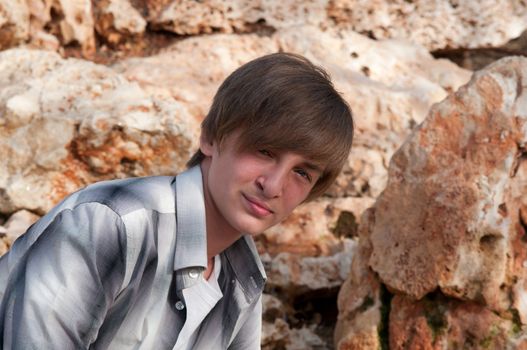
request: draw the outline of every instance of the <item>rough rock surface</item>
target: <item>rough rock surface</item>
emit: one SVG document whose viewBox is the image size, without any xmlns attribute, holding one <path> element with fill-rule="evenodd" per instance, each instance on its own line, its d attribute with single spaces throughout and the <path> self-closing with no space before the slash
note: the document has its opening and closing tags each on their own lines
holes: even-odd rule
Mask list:
<svg viewBox="0 0 527 350">
<path fill-rule="evenodd" d="M 59 22 L 60 32 L 63 46 L 73 42 L 76 42 L 80 44 L 85 55 L 88 56 L 94 53 L 95 49 L 95 36 L 93 12 L 91 0 L 77 0 L 73 1 L 69 0 L 58 0 L 54 1 L 44 0 L 47 4 L 52 3 L 51 7 L 57 12 L 62 19 Z"/>
<path fill-rule="evenodd" d="M 198 125 L 184 106 L 165 94 L 146 94 L 136 83 L 130 82 L 109 68 L 84 61 L 72 59 L 63 60 L 56 53 L 17 49 L 0 52 L 0 168 L 6 169 L 0 173 L 0 213 L 11 213 L 20 209 L 26 209 L 43 214 L 65 195 L 91 182 L 109 178 L 155 174 L 172 174 L 184 168 L 184 164 L 196 146 Z"/>
<path fill-rule="evenodd" d="M 378 39 L 384 39 L 388 38 L 408 40 L 422 45 L 431 50 L 451 48 L 471 48 L 495 46 L 499 46 L 520 35 L 527 27 L 527 5 L 526 1 L 506 0 L 456 1 L 446 0 L 433 1 L 425 0 L 408 1 L 404 0 L 382 1 L 356 0 L 330 0 L 327 9 L 328 15 L 339 27 L 352 29 L 361 33 L 366 33 Z"/>
<path fill-rule="evenodd" d="M 29 38 L 30 30 L 30 12 L 25 0 L 15 0 L 11 1 L 2 1 L 0 4 L 0 49 L 4 49 L 21 43 Z"/>
<path fill-rule="evenodd" d="M 138 10 L 134 8 L 128 0 L 102 0 L 94 3 L 95 28 L 98 34 L 105 38 L 106 41 L 111 44 L 117 44 L 132 36 L 138 36 L 144 33 L 147 23 Z"/>
<path fill-rule="evenodd" d="M 112 66 L 116 71 L 121 73 L 130 80 L 139 82 L 146 91 L 150 91 L 160 89 L 169 91 L 173 97 L 191 106 L 193 114 L 197 120 L 202 120 L 208 111 L 214 95 L 221 82 L 233 71 L 241 65 L 257 57 L 279 51 L 279 47 L 274 40 L 254 34 L 242 35 L 219 35 L 189 38 L 178 42 L 156 55 L 143 58 L 131 58 L 123 60 Z"/>
<path fill-rule="evenodd" d="M 72 1 L 60 0 L 5 0 L 0 6 L 0 49 L 29 41 L 36 47 L 62 50 L 56 43 L 64 45 L 78 43 L 82 48 L 84 57 L 92 57 L 98 44 L 119 44 L 142 35 L 148 26 L 150 32 L 170 32 L 179 35 L 189 35 L 219 33 L 249 33 L 259 29 L 280 30 L 302 25 L 310 25 L 323 29 L 337 29 L 346 36 L 352 30 L 378 39 L 403 39 L 422 45 L 431 51 L 458 48 L 482 48 L 502 45 L 520 35 L 527 27 L 527 4 L 523 1 L 511 0 L 455 1 L 443 0 L 431 2 L 426 0 L 411 1 L 319 0 L 252 1 L 218 0 L 196 1 L 166 0 L 145 1 L 127 0 L 103 0 L 99 1 L 81 0 Z"/>
<path fill-rule="evenodd" d="M 262 339 L 261 344 L 263 350 L 285 349 L 292 350 L 324 350 L 329 349 L 328 344 L 315 333 L 313 327 L 304 326 L 300 328 L 291 328 L 286 320 L 287 318 L 286 306 L 277 298 L 268 294 L 263 294 L 263 310 Z"/>
<path fill-rule="evenodd" d="M 7 243 L 11 246 L 14 241 L 21 235 L 35 222 L 41 217 L 26 210 L 20 210 L 10 216 L 10 217 L 3 226 L 5 230 L 5 234 L 7 241 Z"/>
<path fill-rule="evenodd" d="M 521 325 L 527 324 L 527 307 L 525 301 L 527 250 L 525 239 L 527 225 L 526 204 L 527 164 L 525 160 L 527 136 L 527 95 L 524 88 L 527 84 L 527 58 L 505 58 L 475 74 L 468 84 L 431 109 L 428 116 L 394 155 L 390 163 L 388 184 L 362 222 L 359 250 L 352 264 L 352 272 L 339 300 L 340 313 L 335 342 L 344 339 L 353 342 L 358 320 L 372 309 L 359 307 L 372 297 L 374 306 L 379 297 L 372 293 L 379 282 L 396 295 L 391 303 L 389 342 L 395 348 L 419 346 L 431 349 L 448 341 L 464 344 L 480 342 L 498 347 L 518 341 L 526 334 Z M 411 301 L 430 297 L 432 292 L 444 297 L 450 317 L 447 321 L 449 331 L 438 338 L 434 325 L 419 315 L 427 312 L 427 307 Z M 472 327 L 490 331 L 490 338 L 474 336 L 468 330 Z M 471 314 L 481 318 L 481 323 L 464 324 Z M 353 266 L 361 266 L 362 270 L 358 275 Z M 441 308 L 443 298 L 433 304 Z M 389 307 L 390 301 L 385 299 L 382 306 Z M 377 323 L 377 332 L 381 331 L 383 323 Z M 346 349 L 345 344 L 338 348 Z"/>
<path fill-rule="evenodd" d="M 305 1 L 297 0 L 275 1 L 254 1 L 248 0 L 238 1 L 228 0 L 230 1 L 210 0 L 209 1 L 197 2 L 165 1 L 166 5 L 162 7 L 150 4 L 151 9 L 149 19 L 152 25 L 180 34 L 190 34 L 211 33 L 220 31 L 226 33 L 250 31 L 251 27 L 257 24 L 265 25 L 277 29 L 289 27 L 300 24 L 312 24 L 319 25 L 327 20 L 326 13 L 327 0 L 315 0 Z"/>
<path fill-rule="evenodd" d="M 349 29 L 372 36 L 378 39 L 402 39 L 421 44 L 430 50 L 450 48 L 469 48 L 495 46 L 501 45 L 518 36 L 527 28 L 527 4 L 522 1 L 511 0 L 455 1 L 444 0 L 431 2 L 427 0 L 409 1 L 402 0 L 388 1 L 346 0 L 318 0 L 302 1 L 296 0 L 274 1 L 227 1 L 213 0 L 197 2 L 165 1 L 155 1 L 148 5 L 149 21 L 153 26 L 182 35 L 221 32 L 228 33 L 249 31 L 256 25 L 268 26 L 277 30 L 307 24 L 325 28 L 337 27 L 345 31 Z"/>
<path fill-rule="evenodd" d="M 440 295 L 432 295 L 417 302 L 407 297 L 397 295 L 392 300 L 389 320 L 390 348 L 395 350 L 404 349 L 429 349 L 433 350 L 448 349 L 524 349 L 527 345 L 527 340 L 521 336 L 525 331 L 520 325 L 512 320 L 502 318 L 480 304 L 445 298 Z"/>
<path fill-rule="evenodd" d="M 368 209 L 364 212 L 358 232 L 359 244 L 354 252 L 349 276 L 341 287 L 338 297 L 338 308 L 339 312 L 334 335 L 335 349 L 359 350 L 366 349 L 381 349 L 380 336 L 382 319 L 382 292 L 381 285 L 378 279 L 368 267 L 368 260 L 371 254 L 372 247 L 368 240 L 368 236 L 374 218 L 372 209 Z"/>
</svg>

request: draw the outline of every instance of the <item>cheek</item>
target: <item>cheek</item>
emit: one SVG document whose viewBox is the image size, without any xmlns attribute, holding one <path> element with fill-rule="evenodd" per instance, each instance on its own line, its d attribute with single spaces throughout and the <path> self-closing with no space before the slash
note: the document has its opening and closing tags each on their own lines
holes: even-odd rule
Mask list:
<svg viewBox="0 0 527 350">
<path fill-rule="evenodd" d="M 309 193 L 309 188 L 308 190 L 305 186 L 299 185 L 295 186 L 292 186 L 289 191 L 285 205 L 286 209 L 290 212 L 292 211 L 306 199 Z"/>
</svg>

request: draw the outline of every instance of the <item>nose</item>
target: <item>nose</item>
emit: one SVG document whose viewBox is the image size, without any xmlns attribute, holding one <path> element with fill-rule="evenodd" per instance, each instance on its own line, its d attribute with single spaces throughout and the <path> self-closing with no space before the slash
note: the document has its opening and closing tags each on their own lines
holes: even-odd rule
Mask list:
<svg viewBox="0 0 527 350">
<path fill-rule="evenodd" d="M 285 169 L 281 169 L 278 167 L 274 167 L 267 172 L 262 174 L 256 179 L 256 183 L 258 187 L 261 191 L 264 196 L 269 199 L 273 198 L 277 198 L 282 196 L 287 180 L 287 173 Z"/>
</svg>

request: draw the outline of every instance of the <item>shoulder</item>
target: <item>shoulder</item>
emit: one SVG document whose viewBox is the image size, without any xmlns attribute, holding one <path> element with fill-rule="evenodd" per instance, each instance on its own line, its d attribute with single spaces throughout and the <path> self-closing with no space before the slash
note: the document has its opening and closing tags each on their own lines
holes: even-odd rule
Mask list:
<svg viewBox="0 0 527 350">
<path fill-rule="evenodd" d="M 67 201 L 71 205 L 77 205 L 82 203 L 95 202 L 107 206 L 120 216 L 123 216 L 139 210 L 149 210 L 164 213 L 171 213 L 175 211 L 175 194 L 174 177 L 164 176 L 155 176 L 153 177 L 142 177 L 98 182 L 83 189 L 70 196 Z"/>
</svg>

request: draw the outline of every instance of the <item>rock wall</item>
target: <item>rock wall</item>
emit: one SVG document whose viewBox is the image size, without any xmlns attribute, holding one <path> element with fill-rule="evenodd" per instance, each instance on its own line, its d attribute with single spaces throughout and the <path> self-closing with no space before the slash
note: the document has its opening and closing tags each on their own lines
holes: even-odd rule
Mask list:
<svg viewBox="0 0 527 350">
<path fill-rule="evenodd" d="M 178 173 L 196 148 L 199 126 L 221 81 L 244 62 L 268 53 L 284 51 L 302 54 L 326 69 L 354 112 L 356 128 L 353 150 L 342 174 L 323 198 L 300 207 L 286 221 L 260 236 L 257 244 L 270 279 L 264 297 L 263 349 L 333 349 L 333 333 L 340 348 L 374 349 L 385 346 L 421 346 L 420 339 L 453 339 L 463 345 L 473 332 L 487 330 L 497 336 L 478 340 L 490 345 L 515 344 L 511 339 L 520 339 L 523 315 L 507 303 L 507 295 L 517 295 L 515 303 L 521 305 L 519 260 L 502 261 L 507 254 L 523 254 L 521 245 L 513 249 L 504 244 L 513 234 L 503 234 L 499 225 L 462 239 L 454 234 L 442 238 L 440 230 L 396 239 L 391 221 L 416 228 L 421 214 L 434 221 L 456 212 L 457 223 L 468 209 L 435 209 L 431 204 L 438 195 L 453 206 L 458 198 L 456 177 L 468 172 L 450 173 L 450 179 L 430 193 L 403 187 L 387 174 L 398 158 L 403 170 L 415 163 L 420 170 L 422 151 L 391 158 L 395 151 L 419 132 L 432 105 L 445 99 L 453 100 L 452 94 L 470 79 L 471 73 L 447 60 L 434 58 L 429 51 L 500 46 L 527 29 L 527 3 L 510 0 L 470 2 L 434 1 L 273 1 L 75 0 L 7 0 L 0 3 L 0 95 L 0 255 L 22 232 L 65 195 L 92 182 L 111 178 Z M 502 182 L 486 173 L 497 155 L 477 156 L 469 176 L 487 175 L 481 186 L 488 189 L 487 202 L 473 208 L 473 213 L 490 212 Z M 438 150 L 460 137 L 467 143 L 467 155 L 477 143 L 457 129 L 463 124 L 447 121 L 444 134 L 452 139 L 439 141 Z M 385 215 L 379 206 L 392 187 L 391 212 Z M 446 115 L 470 111 L 474 106 L 460 101 Z M 440 165 L 453 171 L 453 158 L 445 157 Z M 488 243 L 491 248 L 485 254 L 478 239 Z M 507 204 L 505 211 L 510 214 L 519 207 Z M 340 288 L 338 324 L 335 302 Z M 436 179 L 432 169 L 422 177 Z M 422 272 L 432 265 L 434 274 Z M 453 329 L 445 336 L 444 324 Z M 435 266 L 453 269 L 449 274 Z M 522 181 L 515 181 L 517 193 Z M 433 133 L 430 143 L 440 137 Z M 437 211 L 423 215 L 426 209 Z"/>
<path fill-rule="evenodd" d="M 432 107 L 425 121 L 419 125 L 391 159 L 388 184 L 366 216 L 361 227 L 360 254 L 354 261 L 356 271 L 351 274 L 339 297 L 340 312 L 336 342 L 338 350 L 360 348 L 359 344 L 378 336 L 381 327 L 389 330 L 384 341 L 393 349 L 420 348 L 435 349 L 446 348 L 524 348 L 527 344 L 527 308 L 525 303 L 527 251 L 526 234 L 527 168 L 525 160 L 527 136 L 527 58 L 514 57 L 502 59 L 474 75 L 469 83 L 440 103 Z M 382 306 L 388 309 L 388 318 L 382 319 Z M 367 333 L 361 319 L 372 315 L 367 320 Z M 382 348 L 377 342 L 372 348 Z"/>
<path fill-rule="evenodd" d="M 318 0 L 302 1 L 296 0 L 274 1 L 248 0 L 239 1 L 229 0 L 188 1 L 164 0 L 103 0 L 99 1 L 83 0 L 8 0 L 0 3 L 0 49 L 30 41 L 38 45 L 67 45 L 74 42 L 80 45 L 85 55 L 93 54 L 98 40 L 112 45 L 121 43 L 131 37 L 142 36 L 148 27 L 154 30 L 161 30 L 181 35 L 192 35 L 216 33 L 239 33 L 252 32 L 257 25 L 276 30 L 309 24 L 323 29 L 336 28 L 344 34 L 353 31 L 364 34 L 376 39 L 404 39 L 420 44 L 431 50 L 450 48 L 472 48 L 498 46 L 520 35 L 527 27 L 527 4 L 523 1 L 511 0 L 457 1 L 441 0 L 432 2 L 425 0 L 410 1 Z"/>
</svg>

